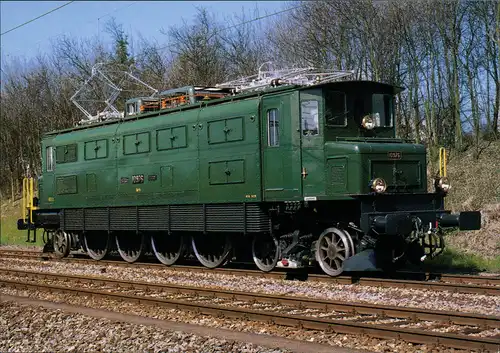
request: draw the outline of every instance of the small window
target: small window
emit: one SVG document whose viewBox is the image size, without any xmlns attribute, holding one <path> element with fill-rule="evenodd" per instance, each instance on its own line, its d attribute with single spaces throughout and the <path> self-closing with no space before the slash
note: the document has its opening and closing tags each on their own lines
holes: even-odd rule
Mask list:
<svg viewBox="0 0 500 353">
<path fill-rule="evenodd" d="M 330 127 L 335 126 L 346 126 L 347 124 L 346 94 L 338 91 L 325 91 L 325 120 L 326 126 Z"/>
<path fill-rule="evenodd" d="M 49 172 L 53 171 L 54 169 L 54 151 L 52 146 L 46 148 L 46 171 Z"/>
<path fill-rule="evenodd" d="M 319 134 L 319 122 L 318 105 L 318 101 L 314 100 L 307 101 L 303 101 L 301 104 L 301 118 L 302 134 L 306 136 L 314 136 Z"/>
<path fill-rule="evenodd" d="M 128 115 L 135 115 L 136 111 L 135 102 L 131 103 L 128 103 Z"/>
<path fill-rule="evenodd" d="M 279 146 L 279 120 L 278 109 L 273 109 L 267 110 L 268 130 L 268 146 L 273 146 L 271 147 Z"/>
</svg>

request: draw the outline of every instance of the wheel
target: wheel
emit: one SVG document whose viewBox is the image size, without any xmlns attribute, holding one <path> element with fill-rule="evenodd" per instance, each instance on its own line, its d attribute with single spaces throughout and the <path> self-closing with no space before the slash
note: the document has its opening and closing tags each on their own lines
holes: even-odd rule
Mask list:
<svg viewBox="0 0 500 353">
<path fill-rule="evenodd" d="M 184 236 L 174 233 L 170 235 L 162 233 L 151 234 L 151 243 L 152 249 L 157 259 L 162 263 L 168 266 L 172 265 L 183 255 L 185 248 Z"/>
<path fill-rule="evenodd" d="M 325 230 L 319 237 L 315 245 L 315 253 L 316 259 L 323 271 L 330 276 L 338 276 L 343 270 L 343 263 L 350 255 L 350 243 L 344 232 L 336 228 L 331 227 Z"/>
<path fill-rule="evenodd" d="M 115 235 L 117 250 L 124 261 L 131 263 L 135 262 L 143 256 L 145 252 L 145 248 L 144 235 L 141 233 L 137 234 L 134 232 L 122 232 Z"/>
<path fill-rule="evenodd" d="M 268 272 L 274 269 L 279 259 L 280 254 L 280 250 L 278 241 L 274 235 L 268 234 L 263 235 L 256 235 L 252 242 L 252 254 L 254 262 L 259 269 L 265 272 Z"/>
<path fill-rule="evenodd" d="M 345 235 L 347 238 L 349 242 L 350 256 L 351 256 L 355 255 L 356 251 L 354 244 L 354 243 L 351 236 L 348 231 L 343 229 L 344 230 L 341 230 Z"/>
<path fill-rule="evenodd" d="M 215 268 L 224 263 L 231 251 L 231 243 L 229 235 L 209 234 L 197 235 L 192 236 L 192 247 L 196 257 L 201 264 L 208 268 Z"/>
<path fill-rule="evenodd" d="M 53 239 L 54 245 L 54 249 L 56 256 L 62 258 L 68 256 L 68 255 L 70 251 L 71 242 L 69 234 L 60 229 L 58 229 L 54 234 Z"/>
<path fill-rule="evenodd" d="M 84 234 L 84 243 L 85 249 L 87 253 L 92 259 L 97 260 L 102 260 L 107 254 L 109 250 L 110 244 L 110 237 L 107 231 L 96 232 L 90 231 Z"/>
</svg>

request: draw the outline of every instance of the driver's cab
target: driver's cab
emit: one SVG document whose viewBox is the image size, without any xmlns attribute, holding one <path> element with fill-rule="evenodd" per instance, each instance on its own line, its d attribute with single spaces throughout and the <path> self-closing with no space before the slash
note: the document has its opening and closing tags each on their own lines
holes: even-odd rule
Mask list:
<svg viewBox="0 0 500 353">
<path fill-rule="evenodd" d="M 343 81 L 329 83 L 321 86 L 322 90 L 323 119 L 319 120 L 318 125 L 322 122 L 325 141 L 333 141 L 340 137 L 376 137 L 391 138 L 395 137 L 394 118 L 395 114 L 394 95 L 402 90 L 398 87 L 371 81 Z M 307 117 L 302 116 L 302 125 L 303 133 L 307 128 L 304 123 Z"/>
<path fill-rule="evenodd" d="M 394 148 L 393 144 L 399 142 L 395 138 L 395 111 L 394 96 L 402 89 L 386 84 L 369 81 L 339 81 L 306 88 L 300 91 L 301 168 L 303 197 L 311 200 L 325 195 L 330 196 L 365 192 L 370 179 L 368 174 L 378 172 L 380 168 L 389 170 L 391 174 L 395 167 L 386 163 L 387 149 Z M 423 180 L 418 171 L 411 169 L 412 174 L 405 177 L 420 186 Z M 375 158 L 382 158 L 385 164 L 381 167 L 372 163 Z M 410 158 L 414 158 L 405 153 L 403 159 Z M 404 147 L 399 144 L 398 151 Z M 413 164 L 407 168 L 414 168 Z"/>
</svg>

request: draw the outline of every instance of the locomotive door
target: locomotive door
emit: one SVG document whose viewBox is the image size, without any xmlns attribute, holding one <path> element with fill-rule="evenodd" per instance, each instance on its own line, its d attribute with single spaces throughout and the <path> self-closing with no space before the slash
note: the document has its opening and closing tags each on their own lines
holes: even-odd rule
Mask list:
<svg viewBox="0 0 500 353">
<path fill-rule="evenodd" d="M 292 102 L 296 101 L 294 94 L 283 94 L 283 95 L 264 97 L 262 101 L 261 110 L 261 117 L 262 128 L 261 130 L 263 199 L 268 201 L 301 200 L 302 191 L 301 180 L 301 164 L 300 133 L 299 120 L 297 114 L 297 109 L 292 109 Z"/>
<path fill-rule="evenodd" d="M 325 133 L 324 129 L 325 125 L 322 112 L 324 109 L 322 106 L 322 93 L 321 89 L 309 89 L 300 91 L 300 117 L 302 157 L 301 163 L 302 188 L 304 200 L 312 201 L 317 200 L 317 196 L 324 196 L 325 192 L 326 178 L 324 158 L 324 137 Z M 330 160 L 341 168 L 341 159 Z M 328 167 L 330 173 L 332 166 Z"/>
</svg>

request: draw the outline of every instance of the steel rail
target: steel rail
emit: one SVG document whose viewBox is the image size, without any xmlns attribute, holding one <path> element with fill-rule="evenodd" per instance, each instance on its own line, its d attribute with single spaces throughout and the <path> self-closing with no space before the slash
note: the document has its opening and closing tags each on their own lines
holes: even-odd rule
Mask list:
<svg viewBox="0 0 500 353">
<path fill-rule="evenodd" d="M 232 307 L 224 307 L 212 304 L 196 303 L 178 300 L 156 298 L 80 288 L 75 288 L 52 285 L 31 283 L 0 279 L 0 283 L 6 286 L 21 289 L 43 290 L 53 293 L 59 293 L 83 295 L 149 305 L 160 306 L 210 315 L 229 318 L 243 319 L 260 321 L 278 325 L 289 326 L 305 329 L 320 330 L 328 332 L 334 332 L 350 334 L 361 334 L 384 339 L 396 339 L 419 344 L 436 344 L 456 348 L 476 349 L 493 351 L 500 347 L 500 341 L 495 339 L 437 332 L 431 332 L 424 330 L 403 328 L 385 325 L 377 325 L 346 321 L 285 314 Z"/>
<path fill-rule="evenodd" d="M 173 284 L 153 283 L 142 281 L 126 281 L 101 277 L 50 273 L 0 268 L 0 273 L 36 279 L 63 280 L 69 280 L 81 283 L 87 283 L 118 286 L 119 288 L 138 289 L 149 291 L 165 291 L 177 294 L 187 294 L 199 296 L 207 296 L 217 298 L 226 298 L 234 300 L 242 300 L 254 302 L 261 302 L 293 306 L 300 308 L 313 309 L 318 309 L 326 311 L 339 311 L 354 315 L 363 314 L 376 315 L 380 318 L 388 317 L 408 319 L 412 321 L 422 321 L 426 320 L 439 321 L 461 325 L 474 325 L 484 329 L 495 328 L 500 328 L 500 317 L 489 315 L 423 309 L 421 308 L 402 307 L 376 304 L 347 302 L 321 299 L 299 296 L 288 296 L 226 290 Z"/>
<path fill-rule="evenodd" d="M 457 274 L 445 274 L 430 272 L 425 274 L 427 280 L 442 280 L 451 283 L 469 283 L 485 285 L 495 285 L 500 286 L 500 276 L 496 275 L 488 276 L 480 276 Z"/>
<path fill-rule="evenodd" d="M 136 267 L 162 269 L 167 269 L 171 271 L 206 273 L 208 272 L 239 276 L 284 279 L 304 279 L 339 284 L 353 284 L 391 288 L 422 289 L 460 293 L 495 295 L 500 295 L 500 277 L 447 274 L 425 273 L 407 272 L 413 276 L 420 275 L 427 280 L 412 280 L 369 277 L 358 275 L 344 275 L 335 277 L 319 274 L 308 274 L 301 271 L 285 271 L 281 270 L 268 272 L 247 269 L 221 268 L 209 269 L 199 266 L 177 265 L 167 267 L 163 264 L 138 262 L 133 263 L 117 260 L 103 260 L 97 261 L 92 259 L 71 257 L 63 258 L 57 258 L 51 255 L 39 253 L 39 256 L 29 255 L 7 254 L 3 253 L 12 251 L 0 251 L 0 257 L 15 257 L 42 258 L 47 260 L 73 262 L 126 267 L 132 268 Z M 28 252 L 35 253 L 33 250 Z M 404 275 L 404 272 L 399 274 Z"/>
</svg>

